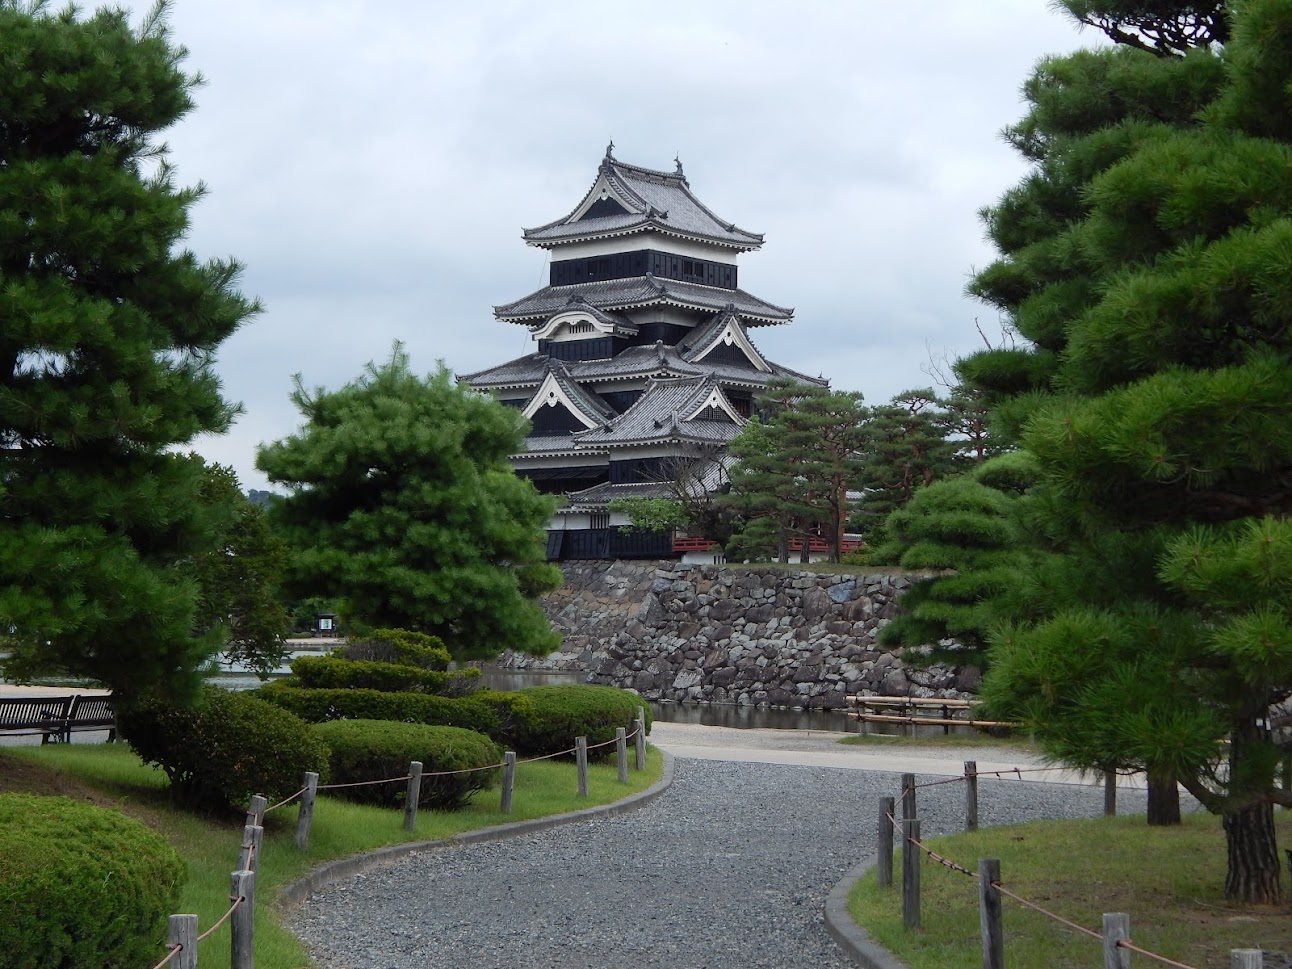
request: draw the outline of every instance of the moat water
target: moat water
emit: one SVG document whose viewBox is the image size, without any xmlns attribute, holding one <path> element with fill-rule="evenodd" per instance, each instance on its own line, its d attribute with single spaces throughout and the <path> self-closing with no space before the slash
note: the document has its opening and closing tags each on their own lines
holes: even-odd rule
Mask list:
<svg viewBox="0 0 1292 969">
<path fill-rule="evenodd" d="M 713 703 L 682 703 L 667 701 L 650 703 L 653 718 L 660 721 L 740 728 L 798 729 L 832 731 L 856 731 L 856 724 L 839 711 L 776 709 Z M 537 685 L 576 684 L 585 682 L 585 673 L 538 673 L 501 670 L 488 664 L 481 664 L 483 685 L 497 690 L 514 690 Z M 213 681 L 229 689 L 240 690 L 256 688 L 262 683 L 256 676 L 243 670 L 226 667 Z M 285 664 L 275 670 L 272 678 L 288 675 L 290 661 L 298 656 L 320 655 L 320 648 L 308 648 L 292 652 Z"/>
</svg>

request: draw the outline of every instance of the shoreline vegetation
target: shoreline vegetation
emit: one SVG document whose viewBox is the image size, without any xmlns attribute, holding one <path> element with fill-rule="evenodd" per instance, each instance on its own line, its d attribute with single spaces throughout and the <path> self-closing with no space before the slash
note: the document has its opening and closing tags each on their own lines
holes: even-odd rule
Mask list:
<svg viewBox="0 0 1292 969">
<path fill-rule="evenodd" d="M 320 864 L 394 844 L 445 839 L 474 830 L 609 804 L 647 788 L 662 776 L 663 757 L 657 749 L 649 746 L 646 771 L 630 771 L 628 784 L 619 784 L 614 760 L 589 764 L 588 798 L 577 797 L 575 764 L 551 760 L 524 764 L 518 769 L 512 813 L 501 814 L 497 789 L 480 792 L 464 809 L 455 812 L 419 811 L 415 832 L 402 830 L 402 811 L 359 805 L 320 795 L 314 810 L 309 848 L 301 852 L 293 844 L 296 814 L 294 805 L 267 815 L 257 892 L 271 903 L 256 906 L 256 965 L 262 969 L 297 969 L 310 963 L 303 946 L 286 927 L 287 905 L 279 900 L 279 891 Z M 189 872 L 177 911 L 196 913 L 203 931 L 226 911 L 229 880 L 236 861 L 243 818 L 203 817 L 177 810 L 170 805 L 164 773 L 143 764 L 126 745 L 73 744 L 0 749 L 0 790 L 66 796 L 131 815 L 167 838 L 188 864 Z M 201 949 L 201 964 L 212 969 L 227 969 L 229 962 L 227 928 L 218 931 Z M 157 959 L 165 954 L 159 936 Z"/>
</svg>

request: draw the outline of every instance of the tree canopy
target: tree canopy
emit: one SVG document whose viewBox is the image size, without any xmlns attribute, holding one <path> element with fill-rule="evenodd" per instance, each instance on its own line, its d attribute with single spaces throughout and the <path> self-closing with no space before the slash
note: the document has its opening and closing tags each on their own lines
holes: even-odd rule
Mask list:
<svg viewBox="0 0 1292 969">
<path fill-rule="evenodd" d="M 397 343 L 387 363 L 367 365 L 361 377 L 337 390 L 307 390 L 298 376 L 291 398 L 304 419 L 297 433 L 259 449 L 256 465 L 274 482 L 288 487 L 289 493 L 271 512 L 293 549 L 287 582 L 294 593 L 343 599 L 347 620 L 360 626 L 405 628 L 438 636 L 458 659 L 492 658 L 506 648 L 545 653 L 559 642 L 533 598 L 559 584 L 559 570 L 545 562 L 544 529 L 555 504 L 513 473 L 506 458 L 522 449 L 527 427 L 519 413 L 457 383 L 444 366 L 424 377 L 411 373 L 407 354 Z"/>
<path fill-rule="evenodd" d="M 1292 637 L 1287 592 L 1276 577 L 1292 534 L 1292 295 L 1287 270 L 1292 228 L 1292 7 L 1281 0 L 1256 0 L 1221 11 L 1229 37 L 1223 50 L 1201 33 L 1168 53 L 1134 44 L 1043 61 L 1025 88 L 1031 111 L 1008 135 L 1034 168 L 985 217 L 1001 258 L 975 277 L 970 290 L 1006 312 L 1030 346 L 978 354 L 957 364 L 960 375 L 986 391 L 1041 471 L 1033 492 L 1049 535 L 1065 552 L 1032 578 L 1032 607 L 995 637 L 984 691 L 1002 715 L 1024 718 L 1054 754 L 1088 765 L 1115 752 L 1173 791 L 1177 780 L 1224 820 L 1229 854 L 1227 897 L 1268 903 L 1281 897 L 1271 805 L 1292 803 L 1274 772 L 1283 750 L 1266 725 L 1273 707 L 1292 696 Z M 1184 9 L 1176 3 L 1104 4 L 1104 9 L 1155 13 L 1164 24 Z"/>
<path fill-rule="evenodd" d="M 197 78 L 180 68 L 186 52 L 171 41 L 161 6 L 137 29 L 120 10 L 101 10 L 85 19 L 72 7 L 51 15 L 40 5 L 0 4 L 0 277 L 0 624 L 12 653 L 5 665 L 9 677 L 54 674 L 93 677 L 127 697 L 165 688 L 184 697 L 195 695 L 199 670 L 223 645 L 222 627 L 208 625 L 197 616 L 198 586 L 176 564 L 211 549 L 229 524 L 229 507 L 202 500 L 207 478 L 203 466 L 173 451 L 201 434 L 225 432 L 237 410 L 222 397 L 212 360 L 218 346 L 259 309 L 236 290 L 239 265 L 231 260 L 202 261 L 182 247 L 190 207 L 204 194 L 203 186 L 178 187 L 158 135 L 189 113 Z"/>
</svg>

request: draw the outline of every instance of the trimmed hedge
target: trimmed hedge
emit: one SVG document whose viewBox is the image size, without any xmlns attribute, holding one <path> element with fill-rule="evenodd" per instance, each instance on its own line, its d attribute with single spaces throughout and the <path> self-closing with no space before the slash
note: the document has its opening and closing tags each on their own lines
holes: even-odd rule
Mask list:
<svg viewBox="0 0 1292 969">
<path fill-rule="evenodd" d="M 244 806 L 251 795 L 260 794 L 274 802 L 298 790 L 306 770 L 326 775 L 328 751 L 306 722 L 286 710 L 249 693 L 228 691 L 208 684 L 194 708 L 181 708 L 156 700 L 119 710 L 118 730 L 144 762 L 158 765 L 170 779 L 172 796 L 180 805 L 216 811 Z"/>
<path fill-rule="evenodd" d="M 380 661 L 346 659 L 335 656 L 302 656 L 292 661 L 291 669 L 301 687 L 312 689 L 371 689 L 387 692 L 414 692 L 447 696 L 463 696 L 478 688 L 480 673 L 478 668 L 447 672 Z"/>
<path fill-rule="evenodd" d="M 311 723 L 348 719 L 385 720 L 460 727 L 492 736 L 499 727 L 499 716 L 491 706 L 480 701 L 478 693 L 461 699 L 409 692 L 385 692 L 369 689 L 306 689 L 280 681 L 267 683 L 256 691 L 257 696 Z"/>
<path fill-rule="evenodd" d="M 87 966 L 128 969 L 155 964 L 165 942 L 167 917 L 176 910 L 187 867 L 167 841 L 140 823 L 119 813 L 64 798 L 0 793 L 0 959 L 0 969 L 82 969 Z"/>
<path fill-rule="evenodd" d="M 382 720 L 338 720 L 317 724 L 314 728 L 331 750 L 330 765 L 334 783 L 356 782 L 403 775 L 412 761 L 419 761 L 424 765 L 418 807 L 441 810 L 460 810 L 476 792 L 489 787 L 497 776 L 503 752 L 491 739 L 477 732 L 456 727 L 412 724 Z M 400 782 L 335 789 L 331 793 L 351 801 L 401 807 L 406 797 L 406 782 Z M 488 767 L 496 768 L 443 777 L 426 776 L 440 771 L 460 771 Z"/>
<path fill-rule="evenodd" d="M 623 726 L 631 733 L 638 705 L 644 707 L 648 732 L 652 721 L 649 708 L 635 692 L 610 687 L 578 685 L 532 687 L 516 691 L 480 690 L 462 699 L 407 692 L 390 693 L 366 689 L 306 689 L 282 680 L 263 685 L 256 694 L 314 724 L 336 720 L 381 720 L 461 727 L 481 733 L 523 757 L 549 754 L 573 748 L 576 736 L 586 736 L 590 745 L 614 739 L 616 727 Z"/>
<path fill-rule="evenodd" d="M 586 685 L 556 685 L 525 688 L 515 693 L 523 702 L 512 704 L 510 734 L 504 741 L 521 756 L 536 756 L 554 753 L 572 748 L 577 736 L 586 736 L 589 746 L 614 740 L 617 727 L 622 726 L 631 734 L 638 706 L 644 706 L 647 732 L 652 724 L 649 707 L 636 692 L 610 687 Z M 591 752 L 592 756 L 605 755 L 614 750 L 610 747 Z M 476 695 L 484 699 L 486 693 Z"/>
<path fill-rule="evenodd" d="M 446 671 L 452 656 L 438 637 L 402 629 L 383 628 L 374 630 L 360 638 L 354 639 L 333 652 L 341 658 L 351 660 L 385 662 L 437 671 Z"/>
</svg>

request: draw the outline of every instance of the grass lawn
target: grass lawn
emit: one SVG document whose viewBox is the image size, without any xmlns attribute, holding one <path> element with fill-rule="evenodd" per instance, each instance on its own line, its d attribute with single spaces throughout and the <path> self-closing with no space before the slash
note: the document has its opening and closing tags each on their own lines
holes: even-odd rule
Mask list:
<svg viewBox="0 0 1292 969">
<path fill-rule="evenodd" d="M 612 802 L 649 786 L 661 776 L 662 756 L 650 747 L 646 771 L 629 770 L 629 784 L 619 784 L 614 761 L 589 766 L 589 797 L 578 798 L 575 765 L 551 760 L 517 766 L 512 814 L 500 814 L 498 789 L 482 791 L 460 812 L 419 812 L 415 832 L 403 831 L 401 810 L 356 805 L 321 795 L 316 802 L 308 851 L 297 851 L 293 842 L 297 810 L 294 803 L 268 815 L 256 890 L 256 964 L 259 969 L 301 969 L 311 964 L 300 944 L 281 924 L 273 901 L 279 889 L 320 863 L 396 843 L 443 838 L 487 826 L 557 814 Z M 29 790 L 35 793 L 61 793 L 125 811 L 166 836 L 188 863 L 188 877 L 177 912 L 198 914 L 202 932 L 224 913 L 241 837 L 242 821 L 204 819 L 170 809 L 164 773 L 143 765 L 125 744 L 104 745 L 75 744 L 8 748 L 0 753 L 0 790 Z M 228 926 L 200 945 L 199 953 L 202 969 L 229 969 Z M 165 954 L 159 939 L 158 960 Z"/>
<path fill-rule="evenodd" d="M 1198 969 L 1229 969 L 1232 948 L 1255 948 L 1292 954 L 1292 906 L 1248 907 L 1229 905 L 1222 897 L 1227 852 L 1218 817 L 1200 813 L 1186 816 L 1183 827 L 1148 828 L 1142 816 L 1031 823 L 929 840 L 931 848 L 974 871 L 980 858 L 999 858 L 1002 884 L 1009 890 L 1085 928 L 1100 931 L 1103 912 L 1128 913 L 1132 940 L 1138 946 Z M 921 874 L 921 928 L 911 933 L 901 927 L 900 852 L 895 852 L 895 887 L 880 891 L 872 869 L 853 887 L 847 903 L 852 917 L 873 939 L 913 969 L 960 969 L 981 964 L 976 880 L 925 859 Z M 1007 899 L 1002 899 L 1006 966 L 1075 969 L 1102 964 L 1100 943 Z M 1280 844 L 1292 839 L 1292 814 L 1276 814 Z M 1146 957 L 1134 955 L 1133 965 L 1157 965 Z"/>
</svg>

